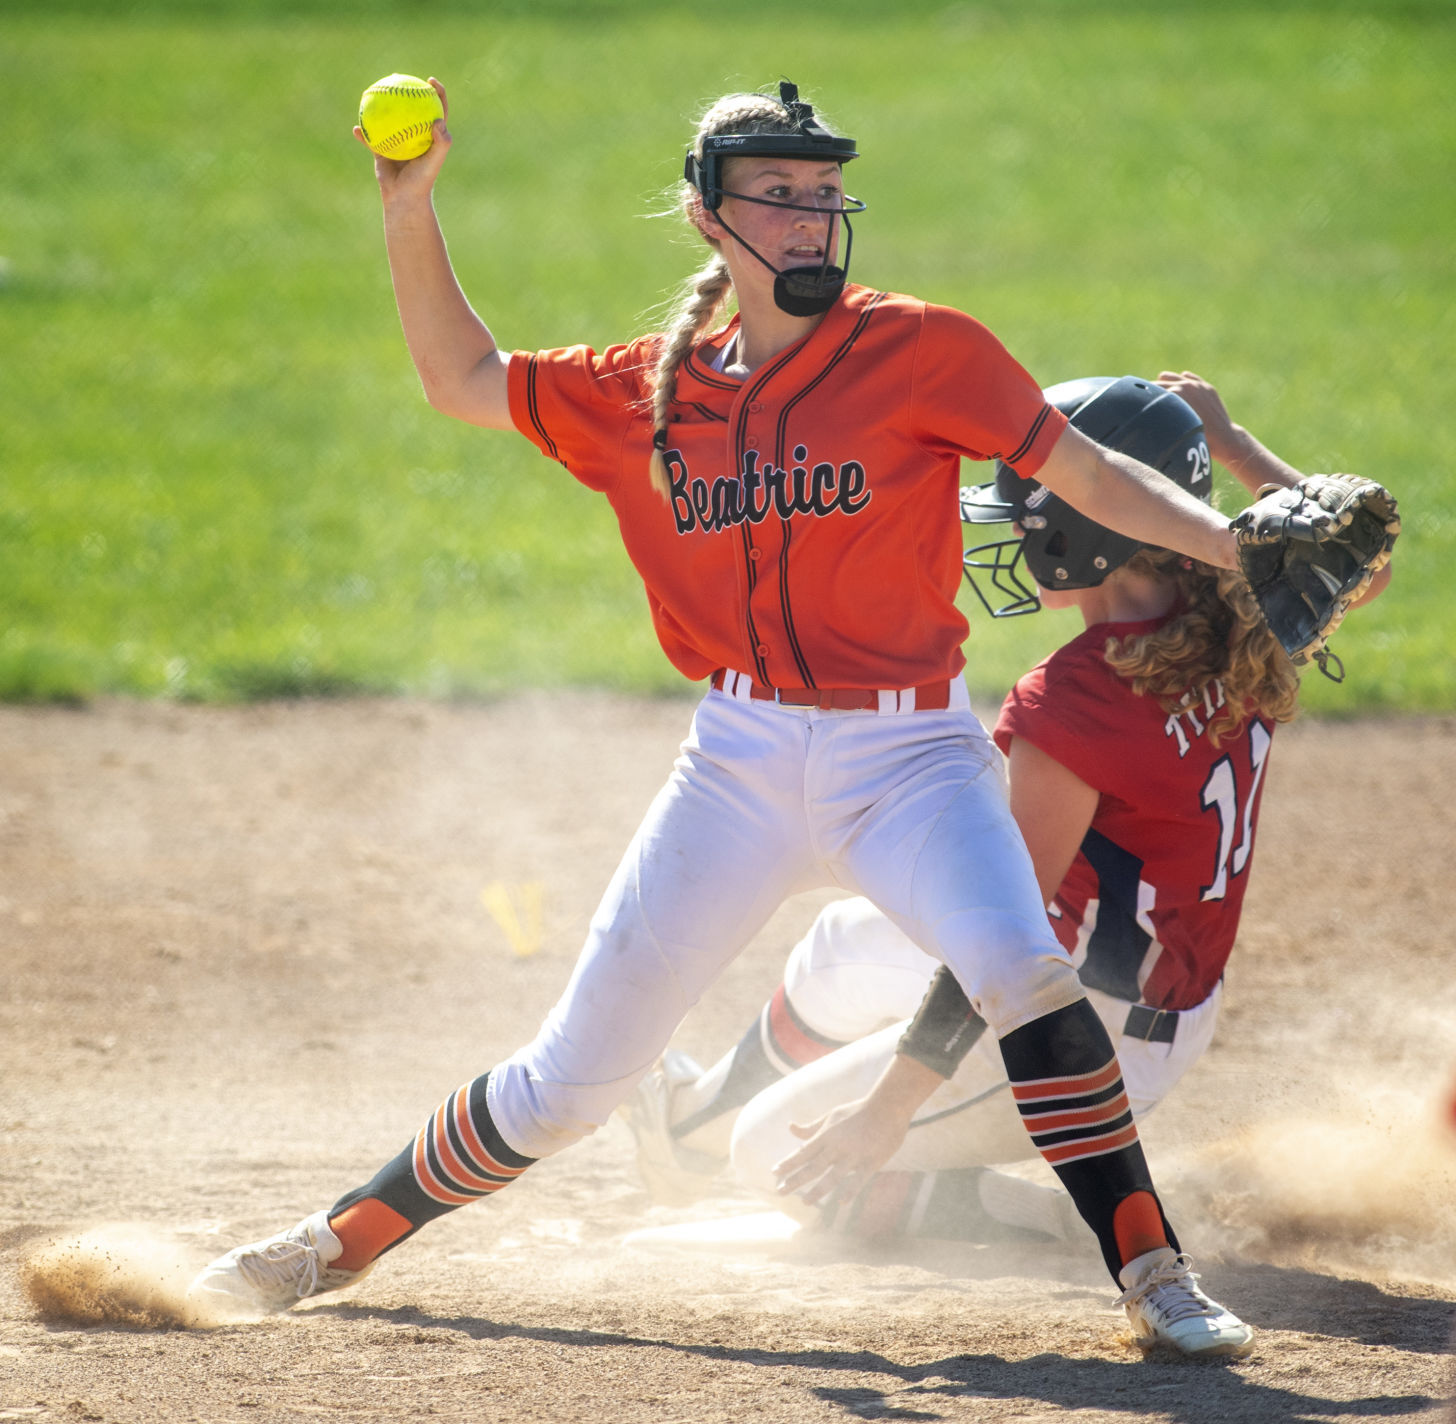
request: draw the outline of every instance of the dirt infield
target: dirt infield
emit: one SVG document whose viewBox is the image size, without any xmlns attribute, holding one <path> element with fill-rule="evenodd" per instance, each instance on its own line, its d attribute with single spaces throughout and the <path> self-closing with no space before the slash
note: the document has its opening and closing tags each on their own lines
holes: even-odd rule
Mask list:
<svg viewBox="0 0 1456 1424">
<path fill-rule="evenodd" d="M 350 1293 L 257 1325 L 191 1331 L 172 1324 L 177 1284 L 218 1249 L 281 1228 L 360 1182 L 405 1143 L 440 1098 L 526 1038 L 564 981 L 597 897 L 685 731 L 691 704 L 573 693 L 470 706 L 374 702 L 213 709 L 116 703 L 79 711 L 0 709 L 0 1420 L 209 1421 L 441 1418 L 576 1421 L 1050 1420 L 1277 1421 L 1448 1420 L 1456 1387 L 1449 1346 L 1456 1315 L 1456 1140 L 1439 1107 L 1456 1074 L 1456 913 L 1445 877 L 1456 833 L 1456 723 L 1295 724 L 1276 740 L 1259 854 L 1217 1044 L 1143 1132 L 1172 1214 L 1214 1293 L 1260 1329 L 1258 1351 L 1244 1362 L 1196 1365 L 1139 1354 L 1095 1254 L 948 1248 L 853 1253 L 791 1243 L 727 1253 L 649 1253 L 622 1240 L 632 1228 L 760 1207 L 731 1197 L 690 1213 L 651 1207 L 636 1181 L 627 1131 L 617 1122 L 500 1195 L 431 1226 Z M 676 1042 L 707 1059 L 737 1038 L 826 894 L 791 901 L 685 1023 Z"/>
</svg>

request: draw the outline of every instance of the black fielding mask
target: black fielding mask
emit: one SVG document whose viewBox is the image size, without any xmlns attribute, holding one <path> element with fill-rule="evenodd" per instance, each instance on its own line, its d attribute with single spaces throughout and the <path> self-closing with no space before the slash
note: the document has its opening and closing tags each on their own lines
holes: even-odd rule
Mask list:
<svg viewBox="0 0 1456 1424">
<path fill-rule="evenodd" d="M 722 187 L 722 166 L 727 157 L 781 157 L 793 159 L 825 159 L 842 164 L 857 156 L 854 140 L 830 134 L 815 117 L 811 105 L 799 99 L 797 86 L 785 80 L 780 85 L 780 100 L 797 130 L 788 132 L 711 135 L 704 140 L 701 160 L 690 150 L 684 165 L 684 178 L 701 195 L 705 209 L 715 214 L 724 228 L 758 261 L 775 274 L 774 295 L 776 305 L 787 314 L 802 317 L 822 314 L 833 306 L 845 286 L 853 236 L 847 214 L 864 210 L 864 203 L 846 196 L 842 207 L 834 211 L 736 194 Z M 835 217 L 842 218 L 845 235 L 845 259 L 843 265 L 830 265 L 830 244 L 826 237 L 824 261 L 817 266 L 777 269 L 723 221 L 720 210 L 724 195 L 763 205 L 817 213 L 828 218 L 831 236 Z"/>
<path fill-rule="evenodd" d="M 778 272 L 774 286 L 775 303 L 782 311 L 795 316 L 811 316 L 827 311 L 839 297 L 846 280 L 846 268 L 827 264 L 819 267 L 792 268 Z"/>
<path fill-rule="evenodd" d="M 844 285 L 845 273 L 841 267 L 830 266 L 822 270 L 810 268 L 792 269 L 778 273 L 774 287 L 775 304 L 783 311 L 794 316 L 811 316 L 827 311 L 837 299 Z"/>
</svg>

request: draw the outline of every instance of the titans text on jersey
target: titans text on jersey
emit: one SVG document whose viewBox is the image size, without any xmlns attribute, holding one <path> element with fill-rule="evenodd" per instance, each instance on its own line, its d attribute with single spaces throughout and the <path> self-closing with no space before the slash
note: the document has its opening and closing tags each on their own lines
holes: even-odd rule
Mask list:
<svg viewBox="0 0 1456 1424">
<path fill-rule="evenodd" d="M 1186 706 L 1168 716 L 1165 726 L 1165 736 L 1176 738 L 1180 758 L 1186 756 L 1190 748 L 1190 732 L 1193 737 L 1203 736 L 1208 723 L 1225 704 L 1225 695 L 1221 680 L 1214 679 L 1202 688 L 1200 705 L 1203 713 L 1203 720 L 1198 717 L 1198 707 Z"/>
</svg>

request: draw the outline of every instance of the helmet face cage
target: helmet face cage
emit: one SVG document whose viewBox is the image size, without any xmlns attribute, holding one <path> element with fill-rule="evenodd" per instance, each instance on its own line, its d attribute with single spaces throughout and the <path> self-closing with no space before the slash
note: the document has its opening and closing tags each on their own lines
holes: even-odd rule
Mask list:
<svg viewBox="0 0 1456 1424">
<path fill-rule="evenodd" d="M 1021 479 L 1012 468 L 997 460 L 994 482 L 962 490 L 962 519 L 968 523 L 1015 523 L 1022 529 L 1022 537 L 990 542 L 967 549 L 963 561 L 966 577 L 983 606 L 995 618 L 1036 611 L 1041 601 L 1017 575 L 1022 566 L 1043 589 L 1083 589 L 1099 586 L 1111 572 L 1125 564 L 1144 544 L 1090 520 L 1033 479 Z M 1162 472 L 1182 488 L 1207 502 L 1213 492 L 1211 463 L 1201 421 L 1186 401 L 1154 384 L 1131 376 L 1119 379 L 1091 378 L 1048 388 L 1045 395 L 1079 430 L 1108 448 L 1125 453 Z M 973 570 L 990 574 L 991 587 L 1008 600 L 994 608 L 978 584 Z"/>
<path fill-rule="evenodd" d="M 1021 538 L 992 540 L 965 548 L 963 556 L 963 567 L 967 582 L 987 613 L 994 618 L 1017 616 L 1037 612 L 1041 605 L 1035 584 L 1028 585 L 1022 578 L 1024 553 Z M 969 524 L 1003 523 L 1018 520 L 1018 507 L 1001 499 L 995 484 L 961 488 L 962 519 Z M 983 573 L 990 588 L 1005 601 L 993 603 L 975 576 L 976 571 Z"/>
<path fill-rule="evenodd" d="M 1023 553 L 1021 540 L 994 541 L 964 549 L 963 562 L 967 582 L 990 617 L 999 618 L 1017 616 L 1037 612 L 1041 607 L 1040 595 L 1033 583 L 1029 588 L 1020 576 Z M 1005 598 L 1005 602 L 992 604 L 973 575 L 973 570 L 984 572 L 992 589 Z"/>
</svg>

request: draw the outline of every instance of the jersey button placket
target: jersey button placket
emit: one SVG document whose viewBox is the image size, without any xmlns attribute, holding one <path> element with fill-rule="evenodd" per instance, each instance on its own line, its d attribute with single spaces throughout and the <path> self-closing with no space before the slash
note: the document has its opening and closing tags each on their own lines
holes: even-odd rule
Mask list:
<svg viewBox="0 0 1456 1424">
<path fill-rule="evenodd" d="M 754 429 L 745 429 L 741 450 L 761 450 L 760 432 Z M 754 648 L 754 654 L 761 668 L 772 650 L 766 643 L 758 643 Z M 747 402 L 745 408 L 751 417 L 761 415 L 765 409 L 761 400 L 752 399 Z M 748 557 L 755 570 L 762 559 L 762 549 L 752 545 L 748 550 Z"/>
</svg>

